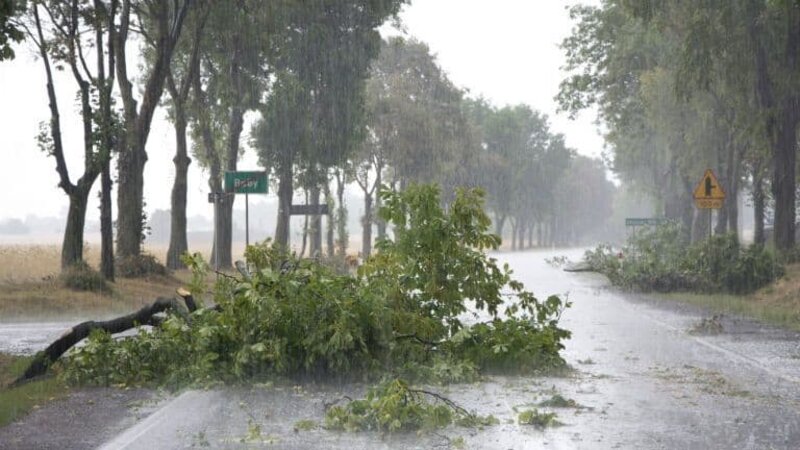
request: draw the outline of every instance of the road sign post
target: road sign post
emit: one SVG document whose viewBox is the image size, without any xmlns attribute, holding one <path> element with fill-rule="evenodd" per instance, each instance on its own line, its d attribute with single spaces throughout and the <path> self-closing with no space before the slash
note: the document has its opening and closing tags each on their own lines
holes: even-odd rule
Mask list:
<svg viewBox="0 0 800 450">
<path fill-rule="evenodd" d="M 264 194 L 268 193 L 268 179 L 266 171 L 226 171 L 224 178 L 224 189 L 225 193 L 216 193 L 216 200 L 218 203 L 220 195 L 226 195 L 245 194 L 246 246 L 249 246 L 249 194 Z M 215 243 L 217 234 L 215 219 Z M 209 200 L 211 200 L 211 194 L 209 194 Z M 218 209 L 215 203 L 215 211 Z M 215 246 L 215 254 L 218 250 Z"/>
<path fill-rule="evenodd" d="M 723 207 L 726 195 L 721 185 L 712 170 L 708 169 L 694 191 L 695 206 L 699 209 L 719 209 Z"/>
<path fill-rule="evenodd" d="M 711 169 L 707 169 L 704 174 L 701 180 L 694 191 L 695 206 L 699 209 L 704 209 L 708 210 L 708 226 L 709 240 L 712 236 L 713 227 L 712 224 L 712 209 L 722 209 L 726 195 L 722 187 L 717 178 Z"/>
</svg>

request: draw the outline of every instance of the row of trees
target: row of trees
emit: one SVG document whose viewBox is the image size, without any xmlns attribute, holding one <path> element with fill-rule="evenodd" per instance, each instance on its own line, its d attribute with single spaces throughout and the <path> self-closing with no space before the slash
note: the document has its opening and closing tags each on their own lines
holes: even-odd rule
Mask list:
<svg viewBox="0 0 800 450">
<path fill-rule="evenodd" d="M 39 136 L 40 147 L 55 158 L 60 187 L 69 198 L 70 204 L 62 252 L 62 268 L 82 261 L 84 227 L 89 194 L 97 179 L 101 178 L 102 270 L 106 278 L 114 278 L 114 256 L 112 228 L 112 159 L 116 160 L 117 197 L 116 258 L 135 258 L 141 255 L 146 221 L 143 193 L 148 134 L 157 107 L 166 106 L 176 131 L 175 182 L 172 193 L 172 235 L 166 263 L 173 268 L 181 266 L 179 256 L 186 251 L 186 177 L 191 160 L 187 132 L 191 129 L 194 158 L 208 171 L 210 190 L 220 193 L 222 172 L 235 169 L 240 152 L 245 112 L 255 110 L 285 114 L 273 106 L 287 103 L 308 121 L 291 121 L 290 128 L 279 130 L 289 139 L 298 139 L 300 145 L 273 145 L 281 155 L 289 155 L 291 169 L 295 150 L 322 157 L 320 165 L 342 161 L 357 140 L 361 98 L 369 60 L 376 55 L 381 41 L 376 28 L 398 12 L 403 0 L 339 0 L 262 2 L 253 0 L 106 0 L 38 0 L 23 2 L 4 2 L 0 17 L 0 53 L 3 59 L 14 59 L 10 41 L 29 40 L 36 49 L 46 76 L 50 115 Z M 68 170 L 62 136 L 62 121 L 54 71 L 68 70 L 78 89 L 83 136 L 84 172 L 77 177 Z M 230 266 L 232 196 L 223 198 L 215 212 L 221 264 Z M 143 71 L 135 78 L 127 68 L 135 61 Z M 138 58 L 127 53 L 136 44 L 142 49 Z"/>
<path fill-rule="evenodd" d="M 347 252 L 347 211 L 344 201 L 345 185 L 355 183 L 364 191 L 365 206 L 362 253 L 371 253 L 373 223 L 377 223 L 378 238 L 386 235 L 386 226 L 375 218 L 381 185 L 400 190 L 411 183 L 438 182 L 449 197 L 457 185 L 486 186 L 499 234 L 510 221 L 513 246 L 531 245 L 535 235 L 540 244 L 570 243 L 608 216 L 614 187 L 606 179 L 602 163 L 575 155 L 560 136 L 550 132 L 546 117 L 525 106 L 497 108 L 482 100 L 470 99 L 447 78 L 424 43 L 398 38 L 382 41 L 377 28 L 396 15 L 404 0 L 338 0 L 261 2 L 256 0 L 38 0 L 11 3 L 0 12 L 0 57 L 13 60 L 12 42 L 27 39 L 36 49 L 46 76 L 50 115 L 38 138 L 41 148 L 54 158 L 60 187 L 70 200 L 62 253 L 62 268 L 83 261 L 83 239 L 89 194 L 98 178 L 101 186 L 102 273 L 113 280 L 115 259 L 140 257 L 146 228 L 144 178 L 149 130 L 157 108 L 165 108 L 176 132 L 175 179 L 172 192 L 170 244 L 166 260 L 169 268 L 181 268 L 180 256 L 187 251 L 186 218 L 188 168 L 194 158 L 207 172 L 210 191 L 221 193 L 223 172 L 237 170 L 247 111 L 261 113 L 249 135 L 264 167 L 275 175 L 279 204 L 275 242 L 289 246 L 290 207 L 297 188 L 305 191 L 309 203 L 337 205 L 327 231 L 328 253 Z M 65 81 L 55 73 L 66 70 L 76 85 L 83 136 L 83 173 L 76 175 L 68 169 L 56 83 Z M 231 266 L 233 195 L 215 203 L 215 256 L 222 267 Z M 315 254 L 323 251 L 321 218 L 315 215 L 309 222 L 310 252 Z M 116 167 L 116 249 L 112 221 L 112 168 Z M 134 62 L 142 68 L 135 77 L 127 67 Z M 141 50 L 137 57 L 128 51 L 137 45 Z"/>
<path fill-rule="evenodd" d="M 595 105 L 606 128 L 613 168 L 624 182 L 653 195 L 666 217 L 682 222 L 688 239 L 701 237 L 709 225 L 707 216 L 692 208 L 692 193 L 706 166 L 714 168 L 727 193 L 726 203 L 716 216 L 715 232 L 738 232 L 737 198 L 744 188 L 750 193 L 755 212 L 755 242 L 764 243 L 765 214 L 774 200 L 774 238 L 777 249 L 788 250 L 795 246 L 797 125 L 800 121 L 800 79 L 796 76 L 800 59 L 800 4 L 792 1 L 777 2 L 762 0 L 715 0 L 699 2 L 684 0 L 650 1 L 605 0 L 599 7 L 577 6 L 570 10 L 578 25 L 563 44 L 572 74 L 562 84 L 559 99 L 563 109 L 573 113 Z"/>
<path fill-rule="evenodd" d="M 615 187 L 607 179 L 602 162 L 577 155 L 565 145 L 564 137 L 551 131 L 546 116 L 524 105 L 497 107 L 482 99 L 473 99 L 449 80 L 425 44 L 415 40 L 396 37 L 384 42 L 378 59 L 372 64 L 366 88 L 364 138 L 345 166 L 333 168 L 341 194 L 342 180 L 353 179 L 361 189 L 365 198 L 362 243 L 362 253 L 367 255 L 371 252 L 372 224 L 376 221 L 378 238 L 385 236 L 386 229 L 380 220 L 374 220 L 374 211 L 380 200 L 376 193 L 382 185 L 401 190 L 410 183 L 437 182 L 449 198 L 456 186 L 480 186 L 486 190 L 497 233 L 503 235 L 509 223 L 512 249 L 534 245 L 550 245 L 576 243 L 603 224 L 610 215 Z M 338 242 L 347 242 L 341 223 Z M 340 209 L 338 220 L 344 220 L 347 214 Z"/>
</svg>

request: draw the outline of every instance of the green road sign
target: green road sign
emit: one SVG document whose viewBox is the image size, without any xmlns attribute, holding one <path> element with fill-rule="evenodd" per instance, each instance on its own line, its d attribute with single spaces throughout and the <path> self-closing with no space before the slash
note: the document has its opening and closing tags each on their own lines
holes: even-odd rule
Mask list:
<svg viewBox="0 0 800 450">
<path fill-rule="evenodd" d="M 268 191 L 268 184 L 267 173 L 263 171 L 239 171 L 233 172 L 229 171 L 225 173 L 224 186 L 225 192 L 231 193 L 254 194 L 266 194 Z"/>
<path fill-rule="evenodd" d="M 662 218 L 626 218 L 625 223 L 626 227 L 647 226 L 656 226 L 664 224 L 668 222 L 668 219 Z"/>
</svg>

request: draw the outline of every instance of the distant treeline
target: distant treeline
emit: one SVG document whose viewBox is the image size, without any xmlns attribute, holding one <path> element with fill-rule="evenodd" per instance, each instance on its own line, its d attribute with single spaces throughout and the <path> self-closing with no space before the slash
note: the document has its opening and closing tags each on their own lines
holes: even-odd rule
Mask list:
<svg viewBox="0 0 800 450">
<path fill-rule="evenodd" d="M 611 166 L 621 180 L 641 192 L 648 192 L 658 205 L 660 214 L 683 224 L 683 241 L 703 239 L 709 230 L 709 215 L 693 207 L 692 195 L 706 168 L 714 169 L 727 195 L 723 208 L 718 211 L 713 226 L 715 233 L 738 232 L 738 199 L 740 192 L 748 192 L 754 210 L 755 242 L 762 245 L 766 240 L 765 228 L 774 212 L 774 244 L 780 251 L 789 251 L 795 244 L 796 227 L 798 126 L 800 119 L 800 7 L 797 2 L 756 0 L 661 1 L 605 0 L 598 6 L 573 6 L 570 12 L 577 25 L 563 44 L 571 74 L 562 84 L 559 99 L 563 109 L 573 113 L 595 107 L 606 130 Z"/>
<path fill-rule="evenodd" d="M 181 255 L 188 251 L 186 210 L 188 166 L 194 162 L 206 170 L 210 192 L 223 192 L 223 173 L 236 170 L 247 139 L 271 177 L 279 202 L 274 238 L 277 245 L 289 246 L 291 203 L 298 190 L 309 204 L 329 203 L 331 212 L 324 235 L 321 216 L 310 216 L 304 225 L 303 242 L 309 254 L 345 254 L 349 242 L 344 187 L 355 182 L 365 194 L 361 253 L 371 253 L 373 223 L 380 238 L 388 232 L 373 212 L 380 207 L 379 188 L 400 189 L 417 182 L 441 184 L 446 204 L 457 185 L 485 186 L 499 233 L 510 223 L 513 247 L 522 247 L 524 241 L 550 245 L 576 242 L 609 217 L 614 187 L 606 179 L 603 165 L 566 149 L 563 137 L 549 131 L 546 117 L 525 106 L 495 107 L 484 101 L 465 98 L 465 92 L 449 81 L 424 44 L 399 38 L 382 41 L 378 28 L 396 18 L 405 0 L 323 0 L 312 2 L 266 2 L 254 0 L 139 2 L 128 0 L 96 0 L 88 2 L 12 2 L 0 11 L 0 60 L 14 60 L 14 42 L 24 41 L 36 52 L 45 78 L 50 115 L 36 138 L 42 150 L 53 157 L 59 187 L 69 199 L 62 251 L 63 269 L 83 260 L 88 198 L 96 182 L 100 182 L 101 271 L 106 278 L 113 278 L 116 259 L 130 264 L 140 258 L 148 224 L 143 187 L 151 122 L 161 107 L 175 128 L 175 175 L 171 193 L 169 249 L 165 259 L 169 268 L 182 268 Z M 70 83 L 75 89 L 83 136 L 83 164 L 67 163 L 60 110 L 76 98 L 58 98 L 57 83 Z M 214 206 L 215 253 L 211 258 L 225 268 L 232 266 L 233 196 L 224 196 Z M 245 129 L 244 115 L 251 110 L 260 114 L 252 130 Z M 136 76 L 129 72 L 130 63 L 142 68 Z"/>
</svg>

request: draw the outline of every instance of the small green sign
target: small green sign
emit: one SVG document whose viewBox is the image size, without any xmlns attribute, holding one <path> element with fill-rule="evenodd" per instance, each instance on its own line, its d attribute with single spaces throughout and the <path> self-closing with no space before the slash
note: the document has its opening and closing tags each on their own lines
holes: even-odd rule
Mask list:
<svg viewBox="0 0 800 450">
<path fill-rule="evenodd" d="M 656 226 L 668 223 L 670 221 L 665 218 L 625 218 L 625 224 L 627 227 L 644 226 Z"/>
<path fill-rule="evenodd" d="M 268 182 L 267 173 L 263 171 L 239 171 L 233 172 L 229 171 L 225 173 L 224 185 L 225 191 L 229 193 L 266 194 L 268 191 Z"/>
</svg>

